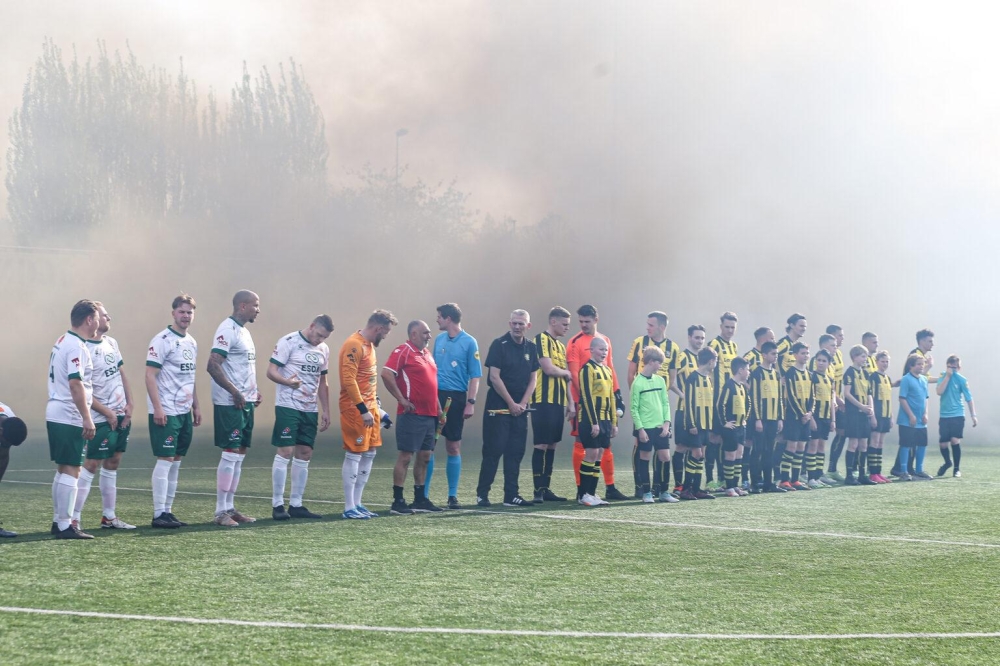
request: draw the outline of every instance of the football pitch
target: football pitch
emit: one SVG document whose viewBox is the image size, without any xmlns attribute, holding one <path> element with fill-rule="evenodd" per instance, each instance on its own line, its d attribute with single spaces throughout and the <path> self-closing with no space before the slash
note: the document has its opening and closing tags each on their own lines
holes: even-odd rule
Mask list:
<svg viewBox="0 0 1000 666">
<path fill-rule="evenodd" d="M 382 447 L 364 501 L 384 517 L 367 521 L 341 520 L 340 450 L 324 435 L 311 467 L 305 504 L 326 519 L 277 523 L 270 519 L 270 447 L 261 436 L 244 464 L 236 506 L 259 522 L 231 529 L 212 525 L 218 452 L 201 432 L 184 464 L 173 512 L 192 526 L 178 530 L 151 530 L 151 457 L 142 426 L 137 428 L 119 473 L 118 516 L 141 527 L 133 532 L 101 531 L 97 480 L 84 511 L 82 526 L 97 537 L 92 541 L 56 541 L 50 537 L 52 469 L 44 440 L 33 438 L 12 452 L 10 468 L 0 489 L 0 519 L 22 536 L 0 542 L 0 664 L 298 664 L 303 663 L 420 664 L 980 664 L 1000 663 L 1000 607 L 997 603 L 997 573 L 1000 569 L 1000 454 L 986 446 L 965 446 L 962 478 L 736 498 L 654 505 L 631 501 L 589 510 L 570 502 L 519 509 L 499 507 L 499 486 L 493 486 L 494 509 L 388 517 L 394 445 Z M 471 506 L 479 464 L 475 443 L 467 442 L 460 498 Z M 554 490 L 571 495 L 570 447 L 565 442 L 557 457 Z M 618 438 L 618 486 L 632 492 L 628 443 Z M 432 498 L 442 503 L 446 492 L 442 450 Z M 531 491 L 530 452 L 522 469 L 522 489 Z M 935 472 L 941 456 L 930 446 L 927 469 Z"/>
</svg>

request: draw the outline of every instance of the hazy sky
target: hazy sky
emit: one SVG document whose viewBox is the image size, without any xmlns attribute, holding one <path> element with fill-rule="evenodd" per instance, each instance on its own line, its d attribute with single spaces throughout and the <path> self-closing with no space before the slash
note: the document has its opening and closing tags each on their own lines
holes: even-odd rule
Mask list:
<svg viewBox="0 0 1000 666">
<path fill-rule="evenodd" d="M 72 1 L 0 3 L 0 116 L 17 107 L 27 71 L 48 35 L 69 55 L 74 44 L 82 58 L 95 54 L 98 39 L 114 52 L 130 43 L 140 62 L 176 73 L 179 56 L 203 95 L 212 86 L 224 103 L 245 59 L 252 73 L 292 57 L 302 65 L 327 121 L 330 179 L 341 184 L 362 164 L 392 168 L 397 128 L 408 128 L 400 149 L 411 178 L 449 182 L 472 194 L 471 207 L 529 224 L 554 211 L 569 220 L 575 237 L 611 237 L 617 254 L 607 259 L 610 292 L 568 278 L 558 300 L 571 308 L 593 298 L 602 307 L 602 328 L 615 335 L 616 352 L 642 330 L 645 312 L 658 307 L 670 311 L 674 338 L 693 320 L 715 330 L 718 313 L 732 308 L 741 313 L 741 347 L 749 347 L 749 331 L 764 321 L 779 330 L 787 314 L 801 310 L 809 316 L 811 341 L 832 320 L 844 325 L 852 342 L 866 329 L 878 329 L 898 369 L 917 329 L 928 325 L 938 331 L 940 356 L 958 351 L 980 368 L 981 384 L 997 388 L 984 369 L 999 320 L 992 305 L 1000 175 L 1000 42 L 994 35 L 1000 12 L 986 3 L 872 2 L 613 2 L 609 1 L 349 2 Z M 539 328 L 550 302 L 515 293 L 509 303 L 481 304 L 480 342 L 501 333 L 510 307 L 531 305 Z M 618 274 L 647 279 L 641 284 L 615 282 Z M 275 323 L 275 335 L 295 324 Z"/>
<path fill-rule="evenodd" d="M 141 62 L 175 71 L 180 56 L 203 95 L 210 85 L 226 99 L 245 59 L 253 72 L 292 57 L 302 64 L 327 120 L 331 176 L 342 183 L 345 171 L 366 163 L 392 166 L 396 128 L 411 130 L 401 143 L 401 157 L 414 174 L 432 182 L 457 178 L 477 208 L 530 223 L 551 212 L 619 210 L 656 219 L 667 206 L 697 197 L 704 222 L 723 222 L 738 208 L 757 224 L 846 224 L 851 220 L 830 219 L 832 199 L 840 208 L 895 224 L 983 219 L 983 206 L 994 206 L 1000 89 L 994 83 L 1000 47 L 992 31 L 998 12 L 979 2 L 967 5 L 903 2 L 523 2 L 246 2 L 73 1 L 2 4 L 0 18 L 6 32 L 0 44 L 0 110 L 5 117 L 18 103 L 25 76 L 47 35 L 69 53 L 74 44 L 84 58 L 104 39 L 112 52 L 129 43 Z"/>
</svg>

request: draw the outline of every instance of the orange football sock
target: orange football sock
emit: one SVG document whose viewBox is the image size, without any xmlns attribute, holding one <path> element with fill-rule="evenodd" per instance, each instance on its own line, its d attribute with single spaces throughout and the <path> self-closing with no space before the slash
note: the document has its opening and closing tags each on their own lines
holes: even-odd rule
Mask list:
<svg viewBox="0 0 1000 666">
<path fill-rule="evenodd" d="M 615 484 L 614 477 L 614 457 L 610 447 L 604 450 L 601 460 L 601 467 L 606 485 L 610 486 Z"/>
<path fill-rule="evenodd" d="M 579 488 L 581 479 L 580 472 L 580 468 L 585 456 L 585 451 L 582 445 L 579 441 L 575 441 L 573 449 L 572 461 L 576 484 Z"/>
</svg>

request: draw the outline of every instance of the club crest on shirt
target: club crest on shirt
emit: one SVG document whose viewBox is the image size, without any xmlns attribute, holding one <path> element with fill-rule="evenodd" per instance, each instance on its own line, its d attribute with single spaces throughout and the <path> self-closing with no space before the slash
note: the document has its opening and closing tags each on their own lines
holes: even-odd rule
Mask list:
<svg viewBox="0 0 1000 666">
<path fill-rule="evenodd" d="M 527 361 L 531 360 L 530 359 L 530 355 L 527 353 L 524 354 L 524 359 Z"/>
</svg>

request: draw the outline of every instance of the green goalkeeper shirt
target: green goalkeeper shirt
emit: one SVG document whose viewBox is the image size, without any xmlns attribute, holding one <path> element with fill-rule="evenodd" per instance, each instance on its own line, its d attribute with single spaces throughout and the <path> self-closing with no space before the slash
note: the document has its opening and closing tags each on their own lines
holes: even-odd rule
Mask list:
<svg viewBox="0 0 1000 666">
<path fill-rule="evenodd" d="M 630 410 L 635 430 L 660 428 L 665 422 L 670 420 L 670 406 L 665 382 L 662 376 L 655 374 L 650 378 L 642 374 L 637 374 L 631 387 L 630 398 Z"/>
</svg>

